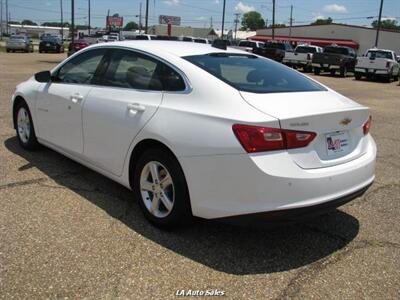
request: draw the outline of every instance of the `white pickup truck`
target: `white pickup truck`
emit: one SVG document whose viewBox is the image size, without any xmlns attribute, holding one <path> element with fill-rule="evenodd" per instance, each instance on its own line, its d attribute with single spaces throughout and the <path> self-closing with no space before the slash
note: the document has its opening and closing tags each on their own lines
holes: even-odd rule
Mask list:
<svg viewBox="0 0 400 300">
<path fill-rule="evenodd" d="M 399 64 L 400 66 L 400 61 L 394 52 L 395 51 L 374 48 L 368 50 L 363 56 L 357 58 L 357 63 L 355 67 L 355 79 L 360 80 L 364 76 L 370 79 L 379 76 L 384 77 L 389 83 L 393 77 L 396 82 L 399 78 L 400 72 Z"/>
<path fill-rule="evenodd" d="M 286 52 L 282 62 L 287 65 L 293 67 L 297 68 L 301 67 L 304 71 L 308 72 L 312 71 L 312 58 L 314 53 L 322 53 L 323 51 L 324 50 L 320 47 L 311 45 L 299 45 L 295 48 L 294 52 Z"/>
</svg>

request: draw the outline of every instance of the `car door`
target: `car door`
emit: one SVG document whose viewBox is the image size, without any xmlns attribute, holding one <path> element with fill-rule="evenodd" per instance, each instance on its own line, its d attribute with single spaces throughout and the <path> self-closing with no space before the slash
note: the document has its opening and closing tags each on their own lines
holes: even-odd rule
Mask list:
<svg viewBox="0 0 400 300">
<path fill-rule="evenodd" d="M 36 104 L 37 124 L 38 136 L 47 141 L 70 152 L 82 154 L 83 150 L 82 115 L 82 109 L 87 95 L 92 87 L 92 81 L 103 59 L 106 50 L 102 49 L 95 49 L 84 52 L 68 61 L 57 70 L 52 77 L 52 82 L 42 84 L 39 88 Z"/>
<path fill-rule="evenodd" d="M 155 113 L 162 100 L 162 84 L 158 73 L 163 64 L 151 57 L 131 50 L 113 49 L 109 66 L 99 84 L 90 91 L 85 103 L 83 111 L 84 154 L 86 158 L 99 167 L 119 176 L 122 172 L 125 158 L 133 139 Z"/>
</svg>

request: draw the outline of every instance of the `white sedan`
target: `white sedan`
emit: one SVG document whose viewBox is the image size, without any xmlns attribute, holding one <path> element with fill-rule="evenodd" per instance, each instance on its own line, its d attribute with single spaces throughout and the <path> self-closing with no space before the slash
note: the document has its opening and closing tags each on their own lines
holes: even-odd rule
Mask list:
<svg viewBox="0 0 400 300">
<path fill-rule="evenodd" d="M 41 72 L 18 86 L 12 98 L 13 123 L 21 146 L 30 150 L 41 144 L 61 153 L 133 190 L 133 196 L 137 198 L 146 218 L 157 226 L 168 227 L 182 224 L 194 216 L 210 219 L 244 216 L 249 217 L 259 214 L 294 212 L 309 209 L 318 211 L 326 206 L 336 207 L 360 195 L 374 180 L 376 146 L 369 132 L 371 121 L 369 109 L 335 92 L 301 73 L 270 60 L 235 49 L 192 43 L 165 41 L 126 41 L 91 46 L 78 52 L 50 71 Z"/>
</svg>

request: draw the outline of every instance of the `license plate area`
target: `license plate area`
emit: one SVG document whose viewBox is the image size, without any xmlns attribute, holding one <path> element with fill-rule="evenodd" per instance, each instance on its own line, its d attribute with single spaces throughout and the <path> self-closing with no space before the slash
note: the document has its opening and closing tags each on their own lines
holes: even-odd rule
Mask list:
<svg viewBox="0 0 400 300">
<path fill-rule="evenodd" d="M 348 152 L 350 147 L 349 142 L 349 135 L 347 131 L 335 131 L 337 132 L 333 132 L 325 134 L 325 141 L 327 153 L 328 156 L 335 156 L 339 154 L 343 154 Z"/>
</svg>

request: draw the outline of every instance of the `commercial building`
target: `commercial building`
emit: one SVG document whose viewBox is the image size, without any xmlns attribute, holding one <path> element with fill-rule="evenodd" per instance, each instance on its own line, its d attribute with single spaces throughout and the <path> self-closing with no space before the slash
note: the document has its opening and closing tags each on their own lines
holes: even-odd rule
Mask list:
<svg viewBox="0 0 400 300">
<path fill-rule="evenodd" d="M 368 49 L 374 47 L 376 35 L 376 29 L 359 26 L 331 23 L 333 24 L 317 25 L 308 25 L 296 26 L 280 28 L 275 28 L 275 40 L 283 40 L 298 43 L 304 42 L 324 47 L 331 44 L 345 45 L 354 48 L 359 55 L 363 53 Z M 378 48 L 394 50 L 396 53 L 400 53 L 400 31 L 384 29 L 380 31 Z M 249 38 L 255 40 L 264 41 L 272 39 L 272 28 L 258 30 L 256 35 Z"/>
<path fill-rule="evenodd" d="M 32 25 L 28 25 L 10 24 L 9 27 L 10 34 L 26 34 L 32 37 L 39 37 L 44 34 L 59 35 L 61 36 L 61 27 L 36 26 Z M 68 26 L 63 28 L 63 32 L 64 38 L 65 38 L 69 36 L 69 30 Z"/>
<path fill-rule="evenodd" d="M 210 40 L 213 40 L 218 37 L 214 29 L 210 28 L 199 28 L 184 26 L 172 26 L 171 31 L 171 35 L 176 37 L 187 36 L 201 38 L 206 38 Z M 150 34 L 159 35 L 168 35 L 168 30 L 167 25 L 156 25 L 149 27 L 148 33 Z"/>
</svg>

